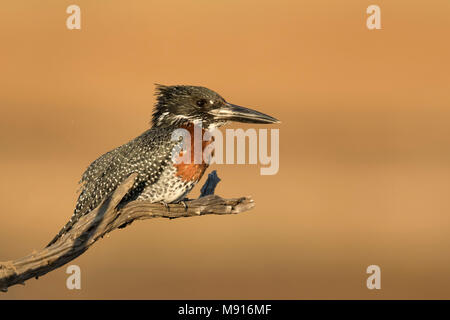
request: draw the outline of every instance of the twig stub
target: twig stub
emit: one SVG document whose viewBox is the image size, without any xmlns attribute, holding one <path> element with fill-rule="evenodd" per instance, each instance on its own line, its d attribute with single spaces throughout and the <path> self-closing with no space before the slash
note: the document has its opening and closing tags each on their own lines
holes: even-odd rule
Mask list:
<svg viewBox="0 0 450 320">
<path fill-rule="evenodd" d="M 27 280 L 34 277 L 39 277 L 66 264 L 82 254 L 99 239 L 120 226 L 127 225 L 134 221 L 160 217 L 173 219 L 183 217 L 190 217 L 211 214 L 235 214 L 249 210 L 255 206 L 251 197 L 243 197 L 235 199 L 225 199 L 213 194 L 205 195 L 198 199 L 186 201 L 187 209 L 181 204 L 170 204 L 168 209 L 162 204 L 143 201 L 132 201 L 118 208 L 117 207 L 134 183 L 138 174 L 132 174 L 114 191 L 112 195 L 96 208 L 79 219 L 69 231 L 62 236 L 52 245 L 37 252 L 35 251 L 24 257 L 12 261 L 0 262 L 0 291 L 6 292 L 11 285 L 22 284 Z M 202 190 L 213 193 L 216 186 L 220 180 L 214 170 L 209 176 Z"/>
</svg>

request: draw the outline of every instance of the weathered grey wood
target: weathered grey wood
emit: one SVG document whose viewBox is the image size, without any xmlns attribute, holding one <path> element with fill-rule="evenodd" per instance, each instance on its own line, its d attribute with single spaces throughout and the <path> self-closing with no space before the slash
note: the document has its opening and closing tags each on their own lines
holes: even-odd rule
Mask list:
<svg viewBox="0 0 450 320">
<path fill-rule="evenodd" d="M 175 218 L 199 216 L 209 214 L 235 214 L 249 210 L 255 206 L 251 197 L 244 197 L 233 199 L 224 199 L 216 195 L 209 195 L 193 200 L 186 201 L 187 208 L 182 204 L 169 204 L 167 208 L 162 204 L 139 201 L 132 201 L 118 208 L 119 203 L 132 186 L 138 174 L 133 174 L 116 189 L 114 193 L 99 206 L 78 220 L 69 232 L 65 234 L 52 245 L 39 251 L 35 251 L 24 257 L 12 261 L 0 262 L 0 290 L 4 292 L 12 285 L 23 284 L 27 280 L 34 277 L 39 277 L 66 264 L 85 252 L 93 244 L 108 233 L 119 227 L 129 225 L 132 221 L 154 218 Z M 205 183 L 215 183 L 213 190 L 220 179 L 209 180 Z"/>
<path fill-rule="evenodd" d="M 217 174 L 216 170 L 213 170 L 212 172 L 208 174 L 208 177 L 206 181 L 202 187 L 201 190 L 200 198 L 209 195 L 214 194 L 216 186 L 221 180 L 217 175 Z"/>
</svg>

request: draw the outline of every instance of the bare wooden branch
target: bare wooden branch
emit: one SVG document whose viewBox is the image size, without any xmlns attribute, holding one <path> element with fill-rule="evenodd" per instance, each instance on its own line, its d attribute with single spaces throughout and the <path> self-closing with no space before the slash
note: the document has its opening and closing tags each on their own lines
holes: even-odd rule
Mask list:
<svg viewBox="0 0 450 320">
<path fill-rule="evenodd" d="M 255 205 L 250 196 L 233 199 L 224 199 L 216 195 L 209 195 L 193 200 L 186 201 L 187 208 L 182 204 L 169 204 L 167 208 L 163 204 L 140 201 L 133 201 L 119 207 L 118 206 L 121 201 L 135 182 L 137 174 L 133 174 L 116 189 L 112 195 L 96 208 L 78 220 L 72 228 L 52 245 L 39 251 L 34 252 L 24 257 L 12 261 L 0 262 L 0 290 L 4 292 L 12 285 L 23 284 L 27 280 L 34 277 L 39 277 L 66 264 L 85 252 L 93 244 L 108 233 L 117 228 L 129 225 L 133 221 L 160 217 L 165 218 L 175 218 L 199 216 L 209 214 L 235 214 L 249 210 Z M 219 180 L 215 174 L 213 183 L 217 184 Z M 209 188 L 215 189 L 211 186 L 211 182 L 209 178 L 205 185 L 209 183 Z"/>
</svg>

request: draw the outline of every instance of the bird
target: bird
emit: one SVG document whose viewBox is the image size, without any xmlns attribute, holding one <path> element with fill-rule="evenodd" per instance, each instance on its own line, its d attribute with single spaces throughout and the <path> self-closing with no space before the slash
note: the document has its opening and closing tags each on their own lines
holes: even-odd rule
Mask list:
<svg viewBox="0 0 450 320">
<path fill-rule="evenodd" d="M 104 154 L 90 164 L 83 174 L 80 182 L 81 190 L 73 214 L 67 223 L 49 243 L 47 247 L 53 244 L 63 235 L 70 230 L 77 221 L 95 208 L 114 192 L 114 191 L 130 174 L 137 173 L 136 181 L 120 203 L 124 203 L 134 200 L 165 203 L 164 204 L 181 202 L 202 177 L 209 164 L 203 160 L 199 163 L 182 163 L 173 157 L 174 151 L 182 149 L 181 139 L 173 139 L 174 131 L 181 128 L 193 133 L 195 124 L 201 123 L 203 132 L 220 127 L 230 122 L 265 124 L 280 123 L 277 119 L 261 112 L 229 103 L 217 93 L 205 87 L 188 85 L 166 85 L 156 84 L 155 90 L 156 102 L 153 110 L 150 129 L 127 143 L 116 148 Z M 211 142 L 202 142 L 202 150 Z M 189 151 L 193 157 L 193 148 Z"/>
</svg>

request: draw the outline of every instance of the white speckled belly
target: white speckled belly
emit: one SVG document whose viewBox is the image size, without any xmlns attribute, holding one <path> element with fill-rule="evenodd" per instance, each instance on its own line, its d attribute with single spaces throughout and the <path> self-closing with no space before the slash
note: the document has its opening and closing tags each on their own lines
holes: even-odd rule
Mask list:
<svg viewBox="0 0 450 320">
<path fill-rule="evenodd" d="M 195 185 L 195 181 L 183 181 L 180 177 L 176 175 L 176 168 L 172 166 L 168 166 L 163 172 L 157 182 L 145 188 L 142 193 L 138 196 L 137 200 L 145 201 L 158 202 L 162 201 L 166 203 L 170 203 L 175 202 L 182 200 L 185 196 Z"/>
</svg>

